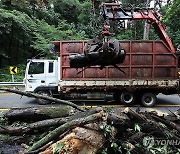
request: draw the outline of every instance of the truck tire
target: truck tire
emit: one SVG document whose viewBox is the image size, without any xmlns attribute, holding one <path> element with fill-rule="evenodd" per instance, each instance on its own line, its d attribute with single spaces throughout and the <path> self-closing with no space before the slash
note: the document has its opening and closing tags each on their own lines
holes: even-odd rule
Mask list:
<svg viewBox="0 0 180 154">
<path fill-rule="evenodd" d="M 141 104 L 146 107 L 152 107 L 156 104 L 157 100 L 156 95 L 150 92 L 146 93 L 144 93 L 141 98 Z"/>
<path fill-rule="evenodd" d="M 129 103 L 129 105 L 134 103 L 135 101 L 135 97 L 134 93 L 129 92 L 125 91 L 123 92 L 122 93 L 120 97 L 121 102 L 124 104 L 128 105 Z"/>
<path fill-rule="evenodd" d="M 51 104 L 50 103 L 52 102 L 47 100 L 36 98 L 36 102 L 41 105 Z M 49 96 L 50 98 L 50 93 L 47 91 L 38 91 L 37 94 L 40 94 L 44 96 Z"/>
</svg>

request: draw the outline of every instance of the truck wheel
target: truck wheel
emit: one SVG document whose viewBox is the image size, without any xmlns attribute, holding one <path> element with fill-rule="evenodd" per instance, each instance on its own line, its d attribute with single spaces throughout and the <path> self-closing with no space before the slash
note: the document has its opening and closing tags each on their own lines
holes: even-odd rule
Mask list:
<svg viewBox="0 0 180 154">
<path fill-rule="evenodd" d="M 126 92 L 126 91 L 122 93 L 120 99 L 122 103 L 127 105 L 128 104 L 133 104 L 135 101 L 135 95 L 133 93 L 129 92 Z"/>
<path fill-rule="evenodd" d="M 36 101 L 38 104 L 43 105 L 50 104 L 51 102 L 51 101 L 37 98 Z M 44 96 L 50 96 L 50 93 L 47 91 L 39 91 L 36 93 Z"/>
<path fill-rule="evenodd" d="M 144 93 L 142 96 L 141 100 L 141 104 L 146 107 L 151 107 L 155 105 L 157 100 L 156 95 L 152 93 L 148 92 L 150 93 Z"/>
</svg>

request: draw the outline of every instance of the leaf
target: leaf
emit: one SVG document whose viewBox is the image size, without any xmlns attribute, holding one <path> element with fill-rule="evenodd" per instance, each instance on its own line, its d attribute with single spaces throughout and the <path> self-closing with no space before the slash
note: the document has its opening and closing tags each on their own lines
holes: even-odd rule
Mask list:
<svg viewBox="0 0 180 154">
<path fill-rule="evenodd" d="M 111 144 L 111 149 L 112 147 L 115 153 L 118 152 L 122 153 L 121 149 L 121 145 L 120 147 L 117 143 L 113 142 Z"/>
<path fill-rule="evenodd" d="M 131 152 L 129 151 L 127 151 L 126 154 L 131 154 Z"/>
<path fill-rule="evenodd" d="M 58 154 L 64 146 L 64 143 L 62 142 L 58 142 L 58 144 L 57 142 L 53 148 L 53 154 Z"/>
<path fill-rule="evenodd" d="M 141 132 L 139 131 L 141 131 L 141 127 L 137 124 L 135 124 L 135 129 L 134 127 L 135 131 Z"/>
<path fill-rule="evenodd" d="M 103 154 L 109 154 L 107 152 L 107 148 L 103 149 L 104 150 L 100 153 Z"/>
<path fill-rule="evenodd" d="M 111 142 L 111 147 L 113 148 L 117 148 L 119 146 L 117 144 L 113 142 L 112 144 Z"/>
<path fill-rule="evenodd" d="M 104 126 L 102 125 L 100 125 L 100 129 L 104 129 Z"/>
<path fill-rule="evenodd" d="M 151 149 L 150 150 L 150 151 L 152 154 L 156 154 L 155 150 Z"/>
<path fill-rule="evenodd" d="M 159 123 L 159 124 L 161 127 L 166 128 L 166 125 L 160 122 Z"/>
<path fill-rule="evenodd" d="M 180 154 L 180 149 L 177 149 L 177 150 L 176 154 Z"/>
</svg>

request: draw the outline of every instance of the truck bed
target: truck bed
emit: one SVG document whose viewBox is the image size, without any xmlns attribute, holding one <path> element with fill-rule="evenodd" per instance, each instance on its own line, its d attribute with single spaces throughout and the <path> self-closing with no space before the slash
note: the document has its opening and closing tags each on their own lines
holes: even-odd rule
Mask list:
<svg viewBox="0 0 180 154">
<path fill-rule="evenodd" d="M 90 87 L 99 86 L 103 88 L 111 87 L 118 86 L 116 87 L 123 86 L 143 86 L 168 87 L 172 87 L 177 86 L 178 82 L 179 82 L 178 77 L 178 63 L 176 55 L 160 40 L 146 41 L 147 40 L 125 41 L 119 41 L 120 45 L 125 49 L 126 53 L 126 57 L 124 63 L 118 65 L 125 73 L 125 74 L 112 66 L 108 66 L 101 70 L 98 66 L 93 66 L 84 70 L 82 73 L 77 74 L 81 69 L 70 68 L 69 61 L 69 55 L 72 54 L 82 53 L 87 42 L 83 40 L 81 41 L 64 41 L 52 42 L 59 47 L 60 61 L 60 75 L 61 83 L 60 81 L 61 88 L 66 87 L 72 86 L 76 87 L 80 86 L 81 87 Z"/>
</svg>

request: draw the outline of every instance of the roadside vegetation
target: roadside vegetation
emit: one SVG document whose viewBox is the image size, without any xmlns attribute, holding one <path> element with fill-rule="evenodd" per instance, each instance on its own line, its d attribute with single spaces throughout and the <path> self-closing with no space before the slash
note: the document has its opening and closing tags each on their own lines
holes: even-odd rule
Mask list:
<svg viewBox="0 0 180 154">
<path fill-rule="evenodd" d="M 12 82 L 12 75 L 10 73 L 10 69 L 8 65 L 7 65 L 2 68 L 0 68 L 0 82 Z M 25 64 L 21 65 L 23 64 L 18 64 L 15 66 L 19 69 L 18 70 L 17 74 L 14 74 L 14 81 L 17 82 L 22 82 L 24 78 L 26 65 Z"/>
<path fill-rule="evenodd" d="M 67 40 L 90 39 L 98 35 L 102 28 L 101 19 L 93 16 L 92 9 L 92 5 L 90 0 L 46 0 L 41 4 L 39 0 L 1 0 L 0 3 L 0 66 L 1 71 L 0 74 L 4 74 L 0 79 L 8 80 L 8 74 L 10 74 L 6 70 L 10 65 L 15 66 L 22 65 L 19 67 L 24 69 L 24 65 L 26 65 L 26 60 L 34 57 L 39 58 L 47 57 L 49 54 L 49 47 L 50 41 L 59 40 Z M 168 5 L 162 6 L 162 3 L 159 3 L 155 6 L 161 7 L 160 12 L 163 16 L 163 20 L 170 37 L 171 37 L 174 44 L 175 48 L 177 48 L 180 42 L 180 36 L 179 30 L 180 24 L 179 20 L 180 8 L 179 0 L 175 0 L 171 1 L 168 1 Z M 142 39 L 143 30 L 143 26 L 140 26 L 142 21 L 132 22 L 132 27 L 128 30 L 122 30 L 116 31 L 116 35 L 112 37 L 119 39 Z M 145 5 L 139 0 L 135 1 L 131 0 L 126 1 L 122 0 L 123 5 L 129 4 L 133 4 L 137 6 L 144 7 Z M 151 29 L 149 39 L 157 39 L 157 37 Z M 21 77 L 17 77 L 18 82 Z M 21 76 L 21 73 L 18 75 Z"/>
</svg>

